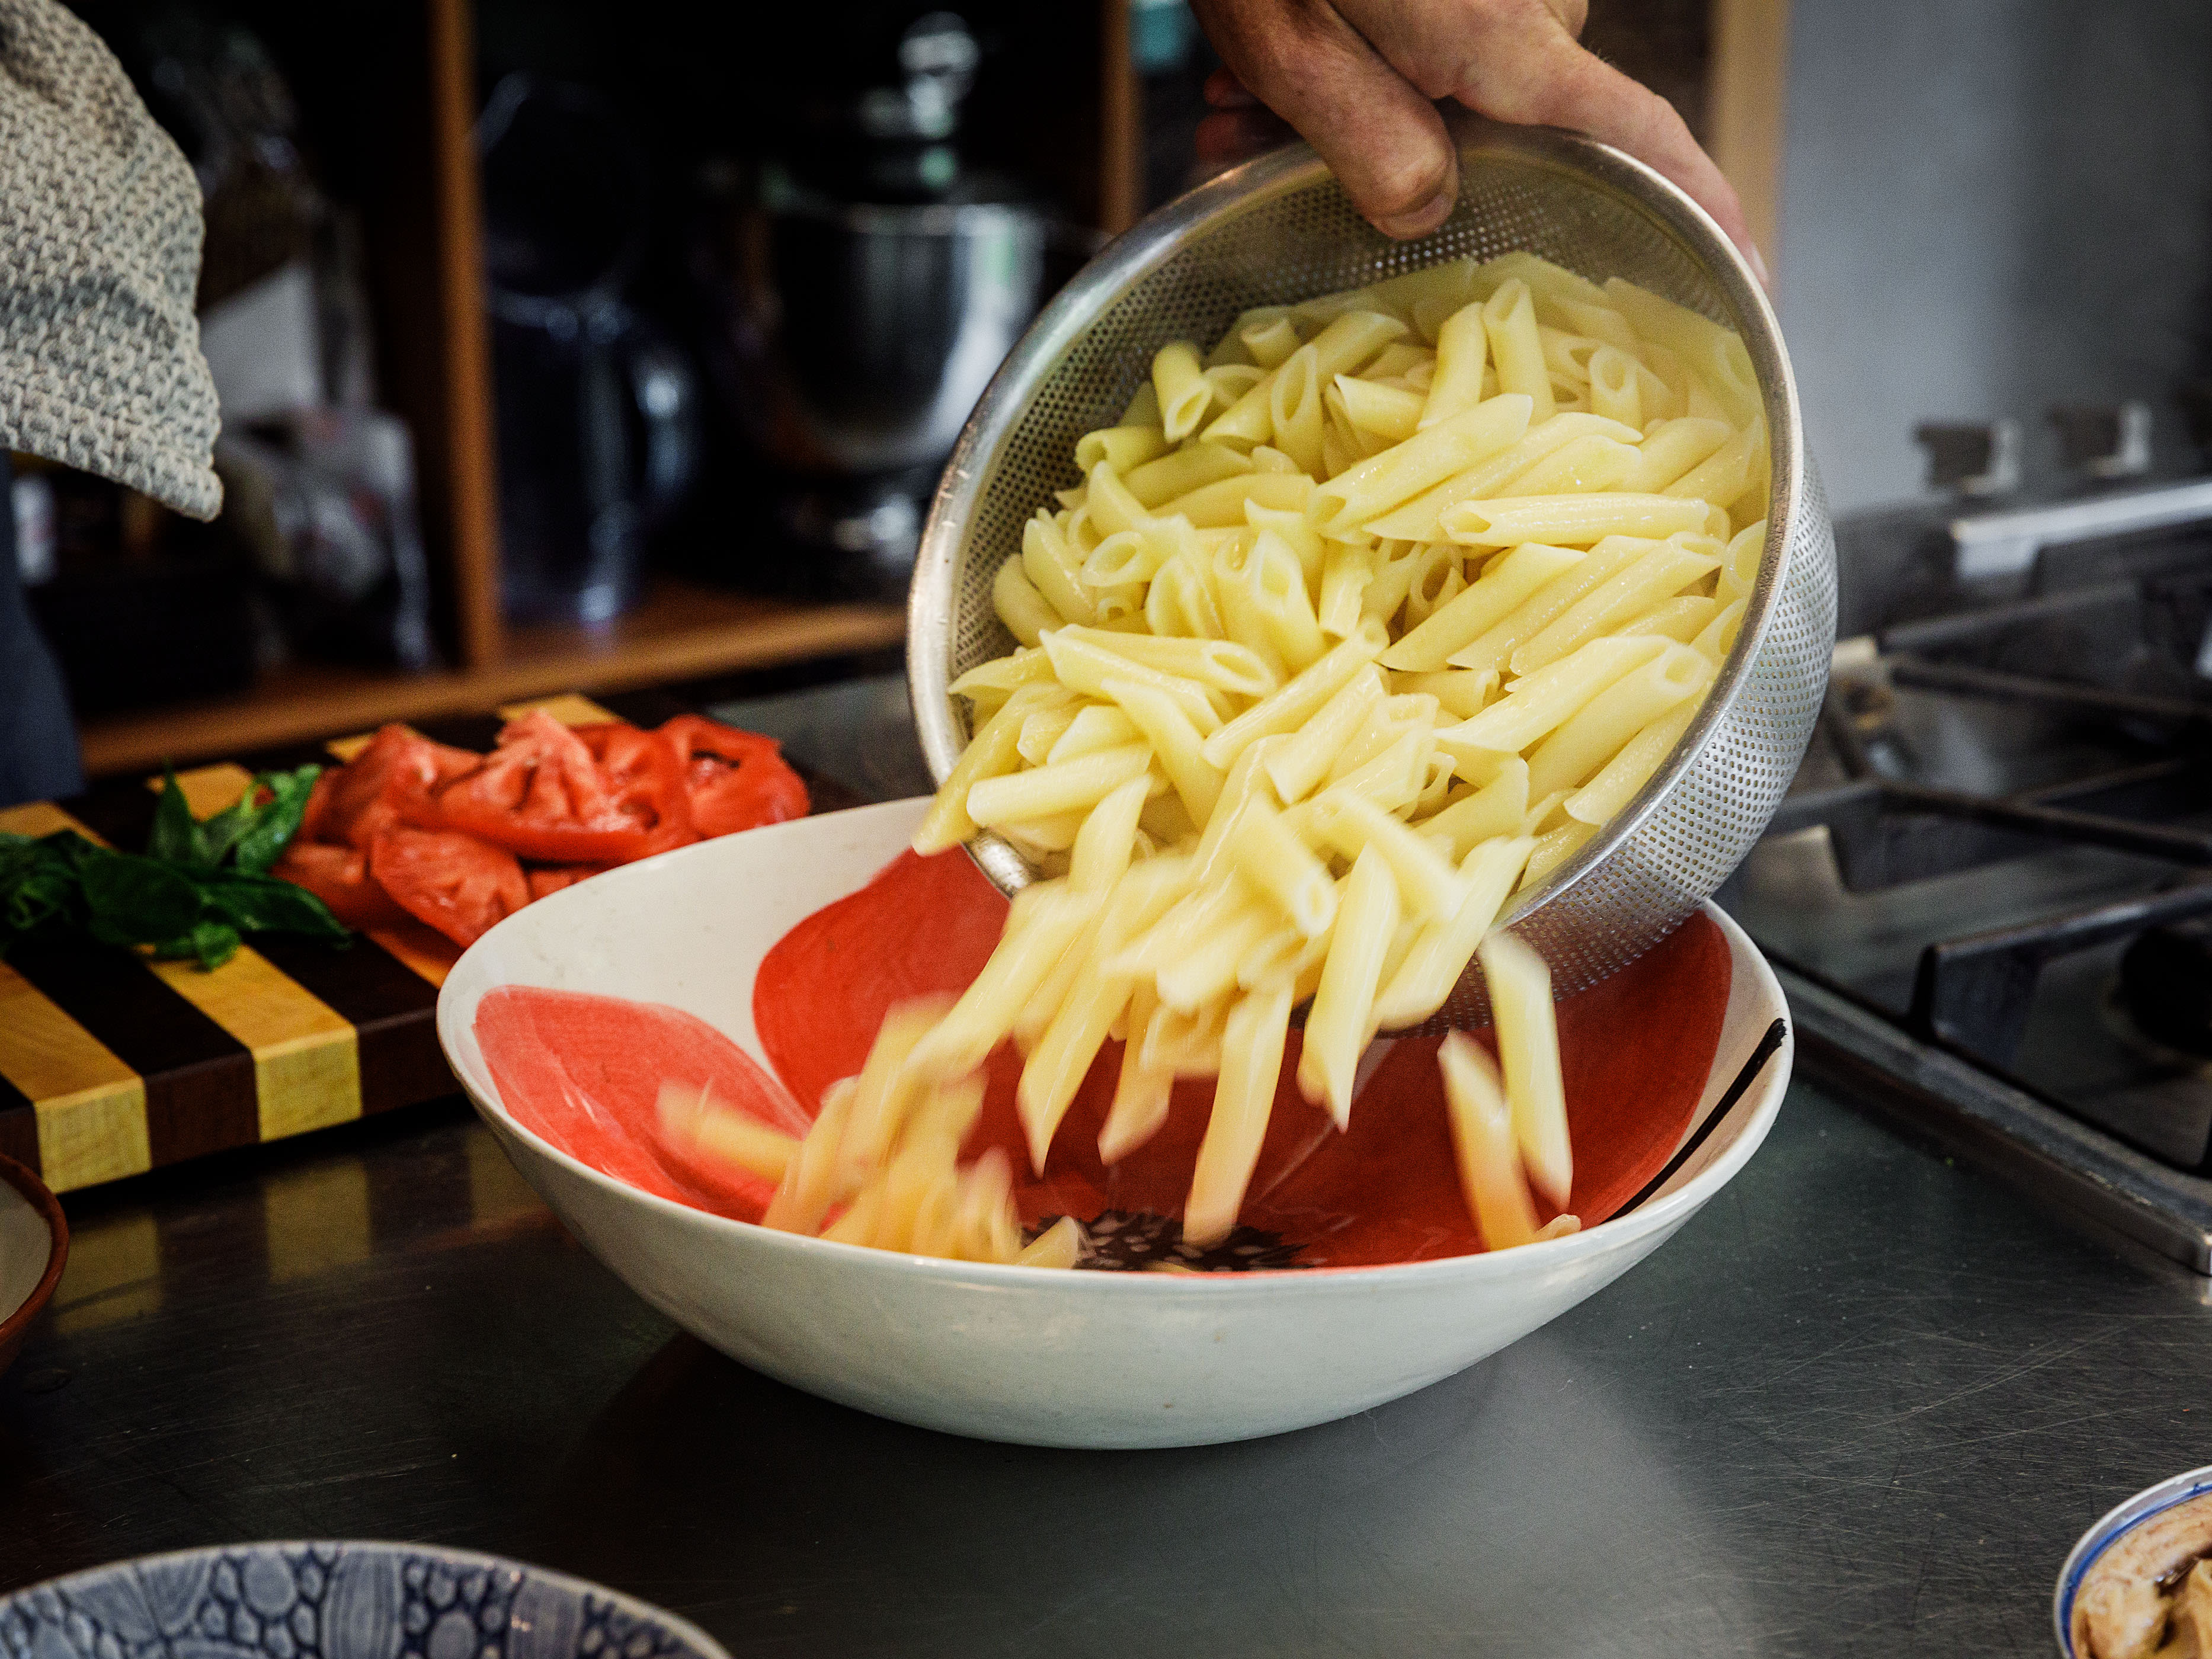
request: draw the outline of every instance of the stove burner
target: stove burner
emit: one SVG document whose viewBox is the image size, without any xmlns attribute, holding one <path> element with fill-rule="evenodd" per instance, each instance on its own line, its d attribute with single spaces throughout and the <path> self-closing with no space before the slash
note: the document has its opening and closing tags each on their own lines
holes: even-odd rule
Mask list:
<svg viewBox="0 0 2212 1659">
<path fill-rule="evenodd" d="M 2119 963 L 2119 990 L 2134 1023 L 2154 1041 L 2189 1055 L 2212 1060 L 2212 918 L 2197 918 L 2148 928 L 2129 945 Z"/>
</svg>

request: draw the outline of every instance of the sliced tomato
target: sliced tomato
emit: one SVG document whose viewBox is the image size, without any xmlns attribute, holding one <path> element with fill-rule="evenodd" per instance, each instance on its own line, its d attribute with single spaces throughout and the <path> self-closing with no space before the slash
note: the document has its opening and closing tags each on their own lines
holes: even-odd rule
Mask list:
<svg viewBox="0 0 2212 1659">
<path fill-rule="evenodd" d="M 368 854 L 358 848 L 295 838 L 270 871 L 270 875 L 295 883 L 319 896 L 343 924 L 356 929 L 388 926 L 404 920 L 407 915 L 368 872 Z"/>
<path fill-rule="evenodd" d="M 378 833 L 416 816 L 421 804 L 438 786 L 480 765 L 482 757 L 466 750 L 436 744 L 405 726 L 393 723 L 382 727 L 351 762 L 319 779 L 300 835 L 309 839 L 367 849 Z"/>
<path fill-rule="evenodd" d="M 727 726 L 696 715 L 680 715 L 665 723 L 659 730 L 676 750 L 689 794 L 691 821 L 699 836 L 712 837 L 807 815 L 810 804 L 805 784 L 781 757 L 780 744 L 772 738 Z"/>
<path fill-rule="evenodd" d="M 465 947 L 501 920 L 531 902 L 532 894 L 519 861 L 510 851 L 465 834 L 399 826 L 377 835 L 368 853 L 370 874 L 405 911 Z"/>
<path fill-rule="evenodd" d="M 434 788 L 421 823 L 478 836 L 522 857 L 553 863 L 611 864 L 628 861 L 691 838 L 688 816 L 675 806 L 668 785 L 611 779 L 581 737 L 540 709 L 503 728 L 498 747 L 470 771 Z"/>
<path fill-rule="evenodd" d="M 531 898 L 535 901 L 604 872 L 611 866 L 582 864 L 559 866 L 541 865 L 529 867 L 525 872 Z"/>
<path fill-rule="evenodd" d="M 696 840 L 682 761 L 674 744 L 660 732 L 645 731 L 626 722 L 606 722 L 575 726 L 573 731 L 597 760 L 619 806 L 632 816 L 653 823 L 648 852 L 659 852 Z"/>
</svg>

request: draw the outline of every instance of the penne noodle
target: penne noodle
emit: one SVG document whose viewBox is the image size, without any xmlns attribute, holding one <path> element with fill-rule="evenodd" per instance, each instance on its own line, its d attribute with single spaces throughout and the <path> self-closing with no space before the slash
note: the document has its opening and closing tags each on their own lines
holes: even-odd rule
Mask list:
<svg viewBox="0 0 2212 1659">
<path fill-rule="evenodd" d="M 1201 732 L 1212 733 L 1221 723 L 1206 688 L 1194 681 L 1155 669 L 1064 628 L 1045 635 L 1043 644 L 1060 684 L 1067 690 L 1104 699 L 1106 681 L 1117 678 L 1154 686 L 1172 697 Z"/>
<path fill-rule="evenodd" d="M 1223 781 L 1221 773 L 1205 760 L 1200 750 L 1200 736 L 1181 706 L 1170 696 L 1153 686 L 1112 678 L 1104 683 L 1104 690 L 1140 731 L 1194 825 L 1207 823 L 1218 799 Z"/>
<path fill-rule="evenodd" d="M 1607 301 L 1628 320 L 1641 338 L 1672 352 L 1705 384 L 1731 424 L 1741 428 L 1760 416 L 1764 402 L 1748 350 L 1738 334 L 1646 289 L 1614 277 L 1603 285 Z"/>
<path fill-rule="evenodd" d="M 1287 315 L 1277 315 L 1267 320 L 1238 328 L 1233 331 L 1255 364 L 1264 371 L 1276 368 L 1298 349 L 1302 340 Z"/>
<path fill-rule="evenodd" d="M 1369 848 L 1354 861 L 1340 903 L 1330 947 L 1307 1019 L 1297 1080 L 1307 1100 L 1326 1106 L 1340 1131 L 1347 1127 L 1358 1054 L 1369 1041 L 1373 1006 L 1389 949 L 1400 920 L 1398 887 L 1380 850 Z"/>
<path fill-rule="evenodd" d="M 1590 434 L 1572 441 L 1536 461 L 1490 493 L 1501 496 L 1585 494 L 1620 488 L 1633 469 L 1639 453 L 1636 447 L 1604 435 Z"/>
<path fill-rule="evenodd" d="M 1085 476 L 1102 460 L 1117 473 L 1125 473 L 1163 453 L 1169 447 L 1168 440 L 1157 424 L 1144 424 L 1102 428 L 1079 437 L 1073 450 L 1076 465 Z"/>
<path fill-rule="evenodd" d="M 1668 599 L 1620 625 L 1615 631 L 1626 635 L 1655 635 L 1682 642 L 1692 641 L 1717 613 L 1717 602 L 1711 597 L 1687 595 Z"/>
<path fill-rule="evenodd" d="M 1085 1242 L 1081 1226 L 1071 1217 L 1063 1216 L 1036 1239 L 1025 1245 L 1014 1258 L 1014 1265 L 1056 1269 L 1072 1269 L 1081 1257 Z"/>
<path fill-rule="evenodd" d="M 1744 599 L 1737 599 L 1725 605 L 1692 642 L 1693 647 L 1717 665 L 1724 661 L 1734 647 L 1745 612 L 1747 601 Z"/>
<path fill-rule="evenodd" d="M 1362 616 L 1386 623 L 1402 609 L 1407 592 L 1426 558 L 1427 543 L 1383 543 L 1375 552 L 1369 581 L 1362 594 Z"/>
<path fill-rule="evenodd" d="M 1342 373 L 1353 371 L 1385 345 L 1406 334 L 1404 321 L 1380 313 L 1351 310 L 1335 315 L 1308 344 L 1313 349 L 1310 374 L 1316 387 Z M 1273 385 L 1306 347 L 1302 346 L 1201 431 L 1207 441 L 1243 448 L 1263 443 L 1282 447 L 1273 435 Z"/>
<path fill-rule="evenodd" d="M 1415 917 L 1449 914 L 1456 906 L 1462 887 L 1452 866 L 1432 842 L 1362 795 L 1346 791 L 1329 793 L 1318 800 L 1311 822 L 1319 834 L 1346 857 L 1355 859 L 1371 849 L 1381 854 L 1397 884 L 1403 914 Z"/>
<path fill-rule="evenodd" d="M 1395 444 L 1410 438 L 1417 431 L 1426 399 L 1419 394 L 1370 380 L 1340 374 L 1333 384 L 1335 395 L 1341 399 L 1344 414 L 1351 424 L 1363 432 L 1382 437 Z"/>
<path fill-rule="evenodd" d="M 1148 1068 L 1143 1062 L 1140 1036 L 1158 1006 L 1156 995 L 1140 981 L 1132 986 L 1127 1016 L 1130 1029 L 1124 1047 L 1115 1091 L 1098 1141 L 1101 1162 L 1110 1167 L 1151 1139 L 1167 1120 L 1175 1077 L 1172 1067 Z"/>
<path fill-rule="evenodd" d="M 1644 729 L 1622 747 L 1592 779 L 1563 804 L 1568 816 L 1594 828 L 1608 821 L 1632 800 L 1680 740 L 1702 704 L 1695 700 L 1684 702 Z"/>
<path fill-rule="evenodd" d="M 1144 775 L 1152 761 L 1149 744 L 1133 743 L 1032 768 L 1025 771 L 981 779 L 969 789 L 968 811 L 980 825 L 998 827 L 1092 806 L 1122 783 Z"/>
<path fill-rule="evenodd" d="M 1310 938 L 1325 932 L 1335 920 L 1337 904 L 1334 884 L 1319 859 L 1285 828 L 1280 817 L 1261 795 L 1253 798 L 1228 838 L 1226 850 L 1233 869 L 1267 900 L 1303 937 Z"/>
<path fill-rule="evenodd" d="M 1375 572 L 1375 551 L 1370 547 L 1343 542 L 1328 543 L 1319 599 L 1316 608 L 1316 621 L 1325 636 L 1340 640 L 1356 631 L 1364 611 L 1364 595 Z"/>
<path fill-rule="evenodd" d="M 1364 667 L 1356 672 L 1305 723 L 1265 758 L 1265 771 L 1279 798 L 1286 804 L 1302 800 L 1321 783 L 1340 753 L 1383 698 L 1384 690 L 1380 675 Z"/>
<path fill-rule="evenodd" d="M 1283 1061 L 1291 1002 L 1291 987 L 1288 983 L 1243 996 L 1229 1012 L 1222 1036 L 1220 1070 L 1206 1132 L 1201 1143 L 1184 1212 L 1183 1236 L 1191 1243 L 1204 1246 L 1218 1243 L 1231 1233 L 1261 1149 Z"/>
<path fill-rule="evenodd" d="M 1382 653 L 1380 661 L 1389 668 L 1432 672 L 1444 669 L 1452 654 L 1481 637 L 1543 587 L 1589 557 L 1583 551 L 1531 542 L 1513 548 L 1455 598 L 1434 611 Z"/>
<path fill-rule="evenodd" d="M 1530 799 L 1528 763 L 1517 755 L 1508 757 L 1494 777 L 1414 827 L 1420 834 L 1445 842 L 1454 860 L 1463 860 L 1477 846 L 1493 838 L 1516 836 L 1527 814 Z"/>
<path fill-rule="evenodd" d="M 1510 662 L 1513 674 L 1524 677 L 1562 659 L 1589 640 L 1642 612 L 1717 569 L 1717 560 L 1670 542 L 1662 542 L 1578 599 L 1561 615 L 1513 651 Z"/>
<path fill-rule="evenodd" d="M 1253 472 L 1249 459 L 1221 445 L 1195 442 L 1165 453 L 1132 470 L 1120 482 L 1138 507 L 1146 513 L 1159 511 L 1163 516 L 1175 509 L 1166 504 L 1204 487 Z"/>
<path fill-rule="evenodd" d="M 1531 424 L 1550 419 L 1555 411 L 1550 374 L 1545 362 L 1529 288 L 1526 282 L 1516 276 L 1501 283 L 1483 304 L 1482 319 L 1502 393 L 1527 395 L 1532 401 Z"/>
<path fill-rule="evenodd" d="M 1407 586 L 1404 612 L 1405 624 L 1409 629 L 1418 629 L 1438 608 L 1449 603 L 1466 588 L 1463 550 L 1450 543 L 1428 544 L 1412 574 Z"/>
<path fill-rule="evenodd" d="M 1120 710 L 1100 703 L 1078 708 L 1059 735 L 1047 747 L 1038 765 L 1136 742 L 1139 735 L 1133 726 Z"/>
<path fill-rule="evenodd" d="M 1558 415 L 1540 426 L 1532 425 L 1518 441 L 1364 526 L 1383 539 L 1439 540 L 1441 513 L 1456 502 L 1498 493 L 1500 487 L 1555 450 L 1584 436 L 1600 436 L 1626 443 L 1637 443 L 1642 435 L 1635 429 L 1584 412 Z"/>
<path fill-rule="evenodd" d="M 1454 666 L 1481 672 L 1504 672 L 1514 650 L 1524 641 L 1534 635 L 1590 592 L 1659 544 L 1640 538 L 1607 538 L 1589 550 L 1586 556 L 1545 584 L 1475 640 L 1450 653 L 1446 660 Z"/>
<path fill-rule="evenodd" d="M 1412 438 L 1334 477 L 1316 491 L 1308 507 L 1309 516 L 1326 534 L 1342 535 L 1356 530 L 1510 446 L 1525 435 L 1529 418 L 1529 403 L 1521 397 L 1495 398 L 1421 430 Z"/>
<path fill-rule="evenodd" d="M 1274 692 L 1209 734 L 1201 747 L 1209 763 L 1224 769 L 1257 738 L 1297 730 L 1364 665 L 1377 656 L 1388 640 L 1382 627 L 1370 620 Z"/>
<path fill-rule="evenodd" d="M 1436 368 L 1418 425 L 1426 428 L 1457 416 L 1482 401 L 1484 370 L 1487 365 L 1488 340 L 1480 302 L 1462 306 L 1441 324 L 1437 335 Z"/>
<path fill-rule="evenodd" d="M 1122 427 L 1146 427 L 1158 430 L 1162 423 L 1157 394 L 1147 374 L 1115 424 Z M 1087 474 L 1089 468 L 1087 464 L 1084 469 Z"/>
<path fill-rule="evenodd" d="M 1401 340 L 1384 347 L 1360 372 L 1361 379 L 1376 381 L 1402 381 L 1408 374 L 1418 374 L 1434 367 L 1435 353 L 1427 347 L 1407 340 Z"/>
<path fill-rule="evenodd" d="M 1766 530 L 1766 521 L 1762 519 L 1741 530 L 1730 540 L 1725 551 L 1716 591 L 1716 598 L 1723 605 L 1748 596 L 1755 585 L 1763 562 Z"/>
<path fill-rule="evenodd" d="M 1221 640 L 1226 633 L 1211 585 L 1211 555 L 1202 551 L 1194 556 L 1173 558 L 1156 574 L 1148 586 L 1143 616 L 1155 635 Z"/>
<path fill-rule="evenodd" d="M 1707 520 L 1706 503 L 1668 495 L 1607 491 L 1596 494 L 1512 497 L 1464 501 L 1445 511 L 1441 520 L 1445 534 L 1456 542 L 1480 546 L 1505 547 L 1524 541 L 1541 541 L 1586 547 L 1611 535 L 1662 538 L 1679 532 L 1704 530 Z"/>
<path fill-rule="evenodd" d="M 1168 501 L 1157 510 L 1164 516 L 1182 516 L 1198 529 L 1240 527 L 1245 525 L 1248 502 L 1268 508 L 1303 514 L 1314 487 L 1313 481 L 1300 471 L 1278 472 L 1248 470 L 1196 487 Z"/>
<path fill-rule="evenodd" d="M 1529 838 L 1516 836 L 1486 839 L 1464 856 L 1459 868 L 1459 896 L 1456 904 L 1423 926 L 1401 963 L 1395 968 L 1375 1004 L 1375 1018 L 1382 1030 L 1404 1030 L 1429 1019 L 1443 1006 L 1512 891 L 1534 843 Z"/>
<path fill-rule="evenodd" d="M 1596 832 L 1596 828 L 1571 820 L 1561 823 L 1538 837 L 1520 884 L 1523 889 L 1539 884 L 1590 840 Z"/>
<path fill-rule="evenodd" d="M 1177 445 L 1196 430 L 1214 401 L 1214 389 L 1206 383 L 1206 374 L 1199 365 L 1199 349 L 1187 341 L 1176 341 L 1152 354 L 1152 395 L 1159 398 L 1159 422 L 1171 445 Z"/>
<path fill-rule="evenodd" d="M 1591 412 L 1640 428 L 1644 422 L 1640 381 L 1637 374 L 1638 363 L 1632 354 L 1610 343 L 1602 345 L 1589 357 L 1588 370 Z"/>
<path fill-rule="evenodd" d="M 1478 951 L 1489 991 L 1508 1104 L 1522 1164 L 1531 1187 L 1559 1209 L 1566 1206 L 1571 1185 L 1572 1162 L 1558 1049 L 1550 969 L 1534 949 L 1510 933 L 1498 932 L 1487 937 Z"/>
<path fill-rule="evenodd" d="M 1087 623 L 1097 620 L 1094 603 L 1079 579 L 1083 556 L 1073 548 L 1062 529 L 1053 520 L 1040 514 L 1024 524 L 1022 572 L 1046 605 L 1066 621 Z"/>
<path fill-rule="evenodd" d="M 1657 422 L 1639 447 L 1637 462 L 1616 487 L 1639 493 L 1662 493 L 1717 452 L 1731 437 L 1731 429 L 1722 421 L 1686 418 Z"/>
<path fill-rule="evenodd" d="M 1481 276 L 1499 285 L 1510 279 L 1521 280 L 1547 308 L 1566 301 L 1599 307 L 1608 303 L 1607 290 L 1561 265 L 1527 251 L 1515 251 L 1495 257 L 1480 268 Z"/>
<path fill-rule="evenodd" d="M 1534 1207 L 1521 1164 L 1510 1109 L 1495 1065 L 1480 1045 L 1463 1031 L 1448 1033 L 1439 1051 L 1451 1135 L 1462 1189 L 1487 1251 L 1498 1251 L 1534 1243 L 1539 1235 Z"/>
<path fill-rule="evenodd" d="M 1733 501 L 1751 486 L 1753 465 L 1764 444 L 1763 428 L 1756 424 L 1736 432 L 1705 459 L 1664 488 L 1662 495 L 1719 503 Z"/>
<path fill-rule="evenodd" d="M 1498 676 L 1494 672 L 1443 669 L 1433 672 L 1395 672 L 1390 678 L 1393 693 L 1433 696 L 1442 712 L 1460 720 L 1470 717 L 1487 704 L 1497 688 Z"/>
<path fill-rule="evenodd" d="M 976 781 L 1012 770 L 1019 758 L 1017 747 L 1025 720 L 1039 703 L 1054 696 L 1056 688 L 1040 686 L 1018 688 L 1006 705 L 975 732 L 939 788 L 913 839 L 914 849 L 923 854 L 947 850 L 973 838 L 981 828 L 968 812 L 964 804 L 969 787 Z"/>
<path fill-rule="evenodd" d="M 1044 631 L 1060 625 L 1064 618 L 1043 599 L 1026 574 L 1020 557 L 1010 557 L 1000 568 L 993 582 L 993 610 L 1007 629 L 1024 647 L 1037 646 Z"/>
<path fill-rule="evenodd" d="M 1259 698 L 1273 691 L 1282 683 L 1253 652 L 1234 641 L 1143 634 L 1115 634 L 1078 628 L 1062 630 L 1054 636 L 1066 645 L 1080 642 L 1157 671 L 1238 696 Z"/>
<path fill-rule="evenodd" d="M 1075 839 L 1067 879 L 1071 891 L 1105 893 L 1115 888 L 1130 867 L 1138 833 L 1139 820 L 1149 793 L 1146 778 L 1139 776 L 1115 789 L 1088 813 Z"/>
<path fill-rule="evenodd" d="M 1646 637 L 1593 639 L 1568 656 L 1514 683 L 1501 699 L 1467 721 L 1437 733 L 1440 743 L 1498 751 L 1518 752 L 1549 733 L 1620 678 L 1670 648 L 1663 639 Z"/>
<path fill-rule="evenodd" d="M 1634 736 L 1678 704 L 1704 689 L 1715 672 L 1709 659 L 1686 645 L 1671 645 L 1658 657 L 1614 682 L 1540 743 L 1528 757 L 1528 789 L 1537 798 L 1579 788 Z"/>
</svg>

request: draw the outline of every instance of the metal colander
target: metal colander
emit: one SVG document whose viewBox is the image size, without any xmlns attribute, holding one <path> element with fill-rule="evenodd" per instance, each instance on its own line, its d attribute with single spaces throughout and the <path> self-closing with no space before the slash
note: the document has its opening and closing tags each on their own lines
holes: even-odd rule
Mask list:
<svg viewBox="0 0 2212 1659">
<path fill-rule="evenodd" d="M 1303 145 L 1249 162 L 1158 211 L 1107 247 L 1048 307 L 999 372 L 970 417 L 936 495 L 921 539 L 909 603 L 908 676 L 915 716 L 933 775 L 944 779 L 970 735 L 963 709 L 946 689 L 965 670 L 1017 648 L 990 602 L 993 576 L 1019 548 L 1023 524 L 1054 492 L 1080 482 L 1071 453 L 1079 434 L 1112 423 L 1146 378 L 1157 348 L 1181 337 L 1211 345 L 1241 311 L 1358 286 L 1453 258 L 1528 250 L 1597 281 L 1620 276 L 1735 329 L 1742 335 L 1760 382 L 1771 440 L 1772 490 L 1764 560 L 1737 643 L 1696 721 L 1641 794 L 1571 860 L 1518 898 L 1507 921 L 1548 959 L 1563 996 L 1606 977 L 1663 937 L 1723 882 L 1759 836 L 1796 769 L 1820 707 L 1833 643 L 1836 595 L 1832 528 L 1802 437 L 1797 392 L 1772 311 L 1745 263 L 1711 220 L 1674 185 L 1618 150 L 1577 134 L 1466 120 L 1458 125 L 1462 193 L 1445 224 L 1417 242 L 1392 242 L 1364 222 L 1315 153 Z M 1012 845 L 987 834 L 970 848 L 981 868 L 1009 895 L 1033 878 Z M 1435 1024 L 1488 1023 L 1478 969 L 1472 968 Z"/>
</svg>

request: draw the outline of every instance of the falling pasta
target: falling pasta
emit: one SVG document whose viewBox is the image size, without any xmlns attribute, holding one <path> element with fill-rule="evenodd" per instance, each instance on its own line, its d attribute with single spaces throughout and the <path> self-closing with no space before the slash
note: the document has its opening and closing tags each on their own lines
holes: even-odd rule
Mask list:
<svg viewBox="0 0 2212 1659">
<path fill-rule="evenodd" d="M 1233 1227 L 1262 1143 L 1295 1008 L 1306 1008 L 1296 1084 L 1344 1126 L 1366 1045 L 1434 1016 L 1480 951 L 1492 993 L 1504 1074 L 1463 1038 L 1442 1053 L 1453 1134 L 1469 1205 L 1492 1249 L 1538 1236 L 1529 1188 L 1563 1209 L 1572 1175 L 1547 972 L 1528 947 L 1492 927 L 1514 893 L 1557 872 L 1644 787 L 1681 739 L 1732 648 L 1763 559 L 1769 459 L 1759 386 L 1741 339 L 1705 319 L 1617 278 L 1600 285 L 1525 252 L 1436 267 L 1354 292 L 1245 313 L 1211 350 L 1171 342 L 1120 421 L 1076 442 L 1079 481 L 1030 519 L 992 592 L 1017 649 L 959 678 L 974 732 L 914 838 L 925 854 L 995 831 L 1042 872 L 1014 901 L 996 952 L 950 1006 L 894 1013 L 863 1073 L 787 1166 L 772 1223 L 919 1249 L 957 1235 L 983 1259 L 1009 1259 L 1004 1218 L 978 1222 L 1006 1172 L 956 1167 L 957 1126 L 986 1056 L 1010 1038 L 1024 1054 L 1017 1106 L 1036 1169 L 1109 1037 L 1125 1042 L 1099 1151 L 1112 1164 L 1159 1128 L 1176 1078 L 1218 1079 L 1183 1216 L 1186 1238 L 1211 1243 Z"/>
</svg>

